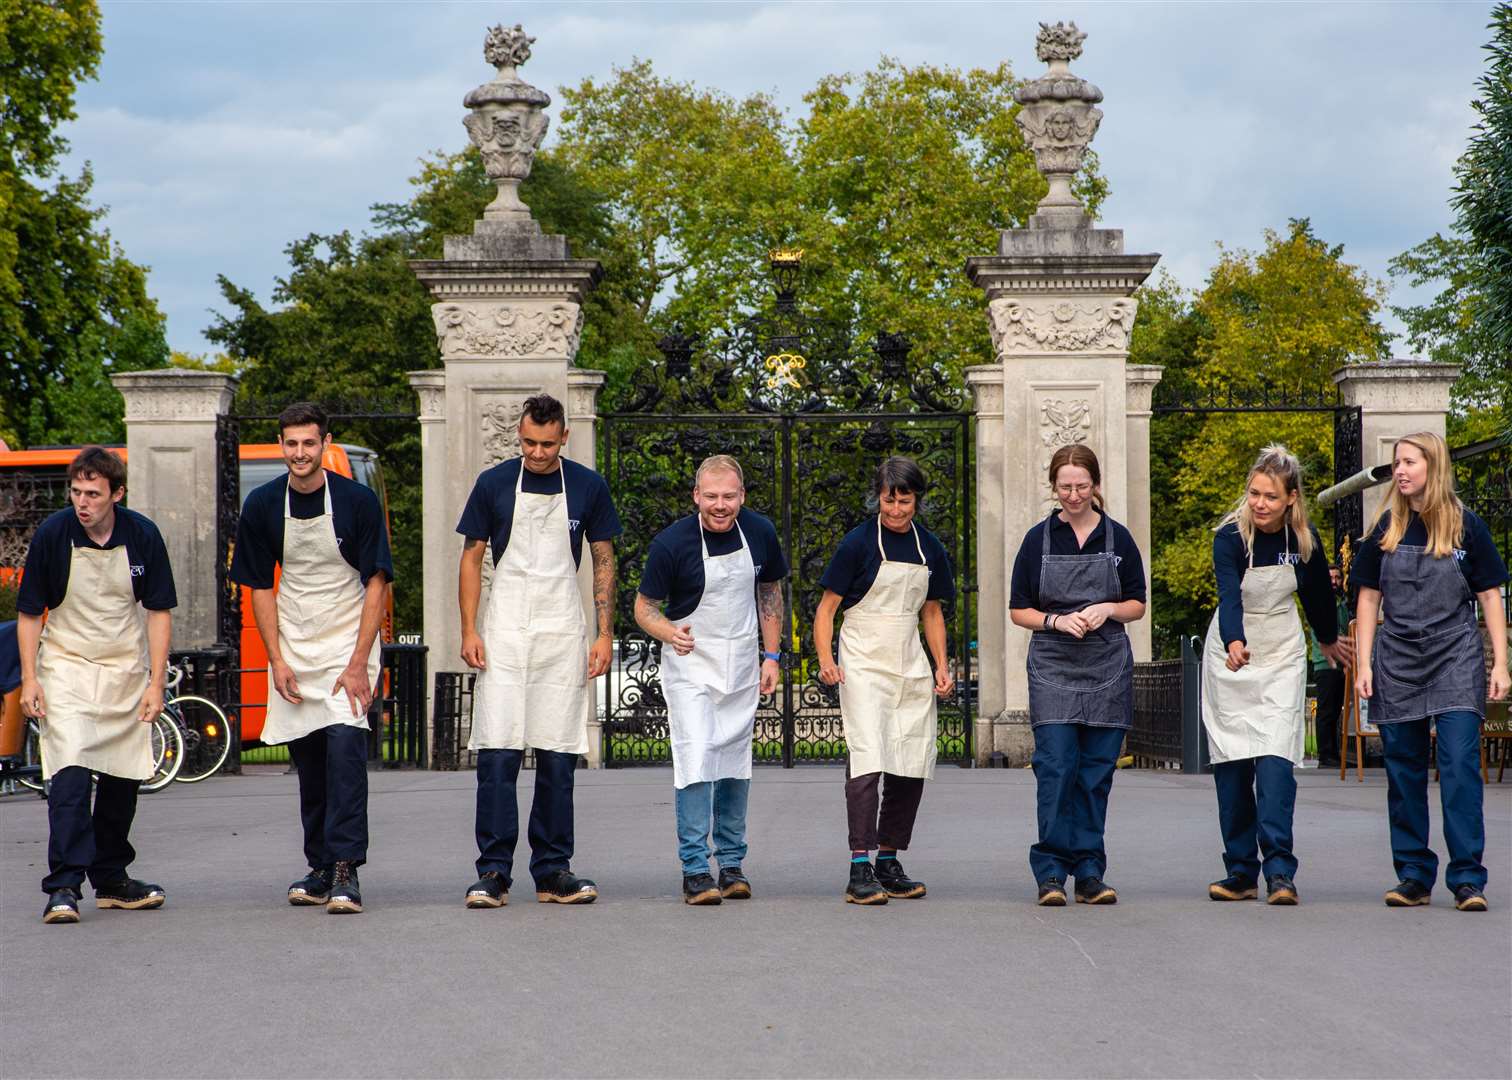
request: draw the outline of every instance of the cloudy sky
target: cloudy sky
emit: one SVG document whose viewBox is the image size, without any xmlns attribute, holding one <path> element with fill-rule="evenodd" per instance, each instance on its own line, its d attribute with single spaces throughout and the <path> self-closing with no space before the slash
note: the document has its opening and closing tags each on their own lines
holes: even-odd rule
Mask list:
<svg viewBox="0 0 1512 1080">
<path fill-rule="evenodd" d="M 1323 239 L 1345 245 L 1347 257 L 1383 278 L 1389 258 L 1450 224 L 1451 167 L 1468 139 L 1475 82 L 1482 71 L 1490 3 L 1089 4 L 1085 3 L 468 3 L 172 2 L 104 0 L 105 53 L 99 80 L 81 88 L 78 121 L 69 126 L 75 164 L 90 159 L 96 171 L 96 200 L 109 206 L 108 226 L 131 257 L 152 267 L 150 286 L 165 312 L 173 348 L 208 351 L 202 332 L 221 303 L 214 277 L 220 272 L 267 300 L 288 241 L 307 233 L 366 228 L 371 203 L 405 199 L 417 157 L 464 145 L 461 96 L 492 73 L 481 57 L 482 30 L 495 22 L 521 22 L 538 40 L 524 77 L 549 92 L 644 56 L 664 75 L 740 95 L 763 90 L 797 114 L 803 95 L 825 73 L 870 69 L 881 55 L 964 68 L 1008 61 L 1030 78 L 1044 69 L 1032 53 L 1037 20 L 1075 19 L 1090 36 L 1075 70 L 1103 88 L 1105 117 L 1095 143 L 1112 188 L 1103 224 L 1124 229 L 1128 250 L 1162 252 L 1164 265 L 1186 284 L 1199 285 L 1215 257 L 1215 243 L 1254 248 L 1291 216 L 1308 216 Z"/>
</svg>

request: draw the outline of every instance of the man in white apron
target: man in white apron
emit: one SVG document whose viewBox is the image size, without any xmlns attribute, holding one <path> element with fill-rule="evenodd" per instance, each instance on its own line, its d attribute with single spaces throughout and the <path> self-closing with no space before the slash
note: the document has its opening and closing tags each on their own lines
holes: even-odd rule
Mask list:
<svg viewBox="0 0 1512 1080">
<path fill-rule="evenodd" d="M 747 851 L 745 831 L 755 717 L 760 695 L 774 693 L 778 682 L 783 601 L 781 583 L 788 570 L 771 520 L 743 508 L 745 493 L 742 470 L 734 457 L 718 455 L 704 460 L 696 474 L 693 498 L 698 511 L 663 530 L 650 544 L 634 614 L 641 629 L 661 643 L 661 684 L 666 703 L 676 791 L 676 814 L 685 903 L 699 905 L 751 897 L 751 885 L 741 866 Z M 709 872 L 711 828 L 720 873 L 717 883 Z"/>
<path fill-rule="evenodd" d="M 477 754 L 476 840 L 478 880 L 464 896 L 468 908 L 496 908 L 506 904 L 519 828 L 516 783 L 526 749 L 534 750 L 536 778 L 528 831 L 532 854 L 530 868 L 538 902 L 573 904 L 593 903 L 598 894 L 595 882 L 572 874 L 570 864 L 574 849 L 574 771 L 588 747 L 588 724 L 593 709 L 592 680 L 607 672 L 612 654 L 613 540 L 622 531 L 605 481 L 595 472 L 561 456 L 569 433 L 562 404 L 545 393 L 525 400 L 518 430 L 522 456 L 496 464 L 478 477 L 456 530 L 466 538 L 458 571 L 463 661 L 476 670 L 470 749 Z M 577 577 L 585 535 L 592 552 L 597 633 L 590 644 Z M 493 577 L 481 634 L 477 626 L 484 550 L 491 544 L 494 558 Z"/>
<path fill-rule="evenodd" d="M 244 502 L 231 569 L 231 579 L 252 589 L 253 612 L 269 658 L 267 715 L 261 738 L 263 744 L 286 744 L 298 772 L 305 855 L 310 872 L 288 888 L 290 904 L 324 905 L 328 913 L 359 913 L 363 908 L 356 869 L 366 861 L 368 842 L 367 804 L 368 710 L 378 683 L 381 652 L 379 633 L 393 569 L 382 506 L 372 489 L 323 468 L 323 457 L 331 441 L 327 416 L 319 406 L 303 402 L 286 408 L 279 416 L 280 444 L 288 473 L 254 490 Z"/>
<path fill-rule="evenodd" d="M 130 878 L 125 871 L 136 856 L 129 839 L 140 783 L 155 771 L 150 726 L 162 710 L 165 671 L 176 595 L 166 549 L 157 527 L 149 519 L 118 505 L 125 493 L 126 464 L 110 452 L 94 445 L 81 450 L 68 468 L 71 507 L 52 515 L 36 530 L 29 548 L 18 598 L 18 638 L 22 671 L 21 704 L 25 715 L 39 719 L 44 776 L 49 777 L 49 873 L 41 885 L 48 898 L 43 917 L 46 923 L 78 923 L 78 898 L 87 875 L 100 908 L 148 909 L 164 904 L 162 887 Z M 91 811 L 92 774 L 98 777 Z"/>
</svg>

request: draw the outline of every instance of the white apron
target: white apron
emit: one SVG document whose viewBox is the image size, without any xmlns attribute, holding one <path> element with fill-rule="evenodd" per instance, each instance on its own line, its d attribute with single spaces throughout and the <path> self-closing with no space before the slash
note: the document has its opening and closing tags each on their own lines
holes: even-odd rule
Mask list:
<svg viewBox="0 0 1512 1080">
<path fill-rule="evenodd" d="M 298 705 L 288 702 L 274 689 L 270 675 L 266 720 L 260 739 L 265 744 L 285 743 L 338 723 L 368 729 L 366 713 L 354 717 L 346 691 L 330 692 L 355 651 L 366 593 L 359 572 L 343 558 L 336 538 L 329 483 L 326 479 L 323 515 L 305 520 L 291 517 L 288 489 L 285 495 L 283 558 L 277 597 L 278 635 L 283 658 L 293 671 L 302 701 Z M 381 634 L 375 637 L 368 660 L 368 676 L 376 696 L 380 689 Z"/>
<path fill-rule="evenodd" d="M 150 681 L 145 617 L 134 595 L 127 547 L 123 544 L 107 550 L 73 547 L 65 599 L 49 612 L 41 637 L 37 669 L 47 711 L 40 725 L 44 777 L 75 765 L 122 779 L 145 780 L 156 770 L 151 741 L 152 725 L 139 721 L 139 708 Z"/>
<path fill-rule="evenodd" d="M 754 722 L 759 699 L 760 662 L 755 594 L 756 571 L 747 541 L 737 523 L 733 526 L 740 535 L 741 549 L 726 555 L 710 557 L 700 521 L 698 524 L 705 583 L 698 607 L 678 624 L 691 624 L 695 649 L 686 656 L 678 656 L 670 645 L 663 645 L 661 653 L 661 682 L 667 705 L 675 787 L 680 789 L 695 783 L 731 778 L 746 779 L 751 777 Z"/>
<path fill-rule="evenodd" d="M 510 539 L 494 571 L 483 627 L 486 667 L 476 679 L 473 727 L 468 749 L 532 749 L 581 754 L 587 752 L 591 685 L 587 676 L 588 634 L 569 531 L 565 467 L 562 471 L 562 492 L 554 494 L 523 493 L 524 461 L 516 486 Z"/>
<path fill-rule="evenodd" d="M 916 527 L 911 527 L 921 563 L 889 561 L 883 548 L 879 516 L 877 543 L 882 561 L 875 580 L 861 600 L 846 611 L 839 639 L 839 662 L 846 680 L 839 687 L 840 704 L 849 757 L 849 775 L 855 777 L 880 772 L 903 776 L 932 778 L 937 752 L 937 711 L 932 670 L 920 639 L 919 615 L 928 594 L 929 573 Z"/>
<path fill-rule="evenodd" d="M 1306 643 L 1294 598 L 1297 586 L 1296 570 L 1289 562 L 1255 568 L 1251 551 L 1249 567 L 1241 583 L 1244 630 L 1251 661 L 1237 672 L 1228 671 L 1217 611 L 1210 624 L 1204 644 L 1201 704 L 1203 720 L 1214 764 L 1274 754 L 1298 765 L 1303 760 L 1306 681 Z"/>
</svg>

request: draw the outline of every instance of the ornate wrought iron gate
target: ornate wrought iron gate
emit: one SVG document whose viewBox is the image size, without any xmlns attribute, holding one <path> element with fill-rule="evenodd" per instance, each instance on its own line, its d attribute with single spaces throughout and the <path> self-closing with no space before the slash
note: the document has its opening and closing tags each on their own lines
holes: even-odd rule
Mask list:
<svg viewBox="0 0 1512 1080">
<path fill-rule="evenodd" d="M 846 754 L 837 694 L 819 681 L 811 628 L 824 568 L 844 534 L 865 517 L 870 478 L 880 460 L 893 453 L 917 459 L 932 485 L 919 520 L 938 535 L 952 556 L 960 593 L 946 616 L 958 690 L 939 710 L 939 759 L 970 763 L 974 700 L 973 427 L 941 372 L 929 365 L 910 364 L 908 341 L 886 333 L 857 349 L 844 329 L 816 323 L 799 314 L 792 289 L 797 262 L 778 253 L 772 262 L 778 285 L 775 313 L 745 320 L 696 365 L 693 340 L 676 333 L 662 340 L 663 361 L 637 379 L 638 392 L 625 409 L 602 416 L 599 460 L 626 529 L 618 544 L 617 657 L 605 682 L 603 760 L 609 767 L 669 763 L 669 735 L 659 676 L 660 646 L 637 628 L 632 607 L 650 539 L 660 530 L 693 510 L 691 493 L 695 467 L 708 454 L 729 453 L 742 462 L 747 486 L 746 506 L 773 519 L 792 570 L 785 589 L 784 664 L 778 690 L 759 702 L 753 758 L 769 765 L 843 761 Z"/>
</svg>

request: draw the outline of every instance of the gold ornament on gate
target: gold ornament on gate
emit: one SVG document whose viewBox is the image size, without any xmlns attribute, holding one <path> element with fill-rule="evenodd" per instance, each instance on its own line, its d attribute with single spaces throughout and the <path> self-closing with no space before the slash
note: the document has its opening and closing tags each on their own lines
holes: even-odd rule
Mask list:
<svg viewBox="0 0 1512 1080">
<path fill-rule="evenodd" d="M 782 353 L 767 357 L 765 367 L 772 373 L 765 379 L 767 389 L 775 390 L 784 386 L 798 390 L 803 385 L 795 373 L 806 367 L 806 359 L 800 355 L 788 353 Z"/>
</svg>

